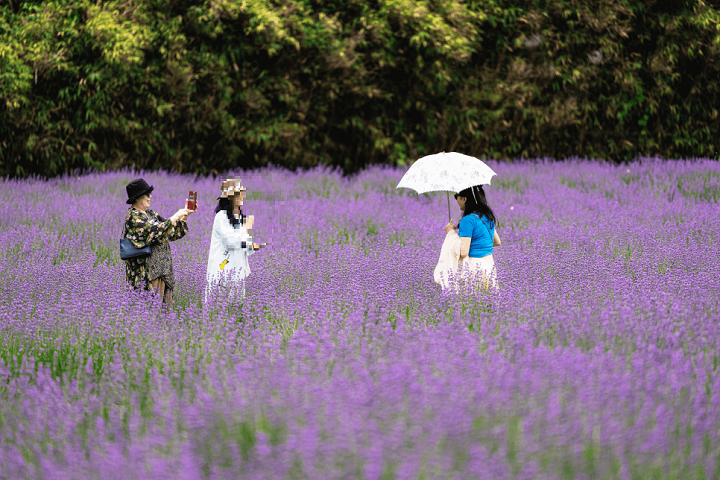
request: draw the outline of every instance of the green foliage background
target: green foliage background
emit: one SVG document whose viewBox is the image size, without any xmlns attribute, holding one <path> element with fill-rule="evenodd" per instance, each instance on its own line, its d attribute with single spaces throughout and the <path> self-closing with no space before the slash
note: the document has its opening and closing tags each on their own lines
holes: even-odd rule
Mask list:
<svg viewBox="0 0 720 480">
<path fill-rule="evenodd" d="M 0 175 L 25 176 L 34 173 L 51 176 L 81 168 L 112 169 L 127 165 L 204 173 L 273 163 L 291 168 L 330 164 L 351 173 L 370 163 L 400 163 L 442 150 L 495 158 L 584 156 L 618 161 L 641 155 L 717 157 L 719 143 L 720 3 L 716 0 L 464 0 L 122 0 L 99 2 L 87 0 L 5 1 L 0 14 Z"/>
</svg>

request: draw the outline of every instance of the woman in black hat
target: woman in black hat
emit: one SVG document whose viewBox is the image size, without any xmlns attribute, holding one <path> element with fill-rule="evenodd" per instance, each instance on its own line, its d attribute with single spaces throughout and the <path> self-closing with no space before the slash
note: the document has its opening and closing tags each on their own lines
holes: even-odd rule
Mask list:
<svg viewBox="0 0 720 480">
<path fill-rule="evenodd" d="M 172 307 L 172 292 L 174 288 L 174 277 L 169 242 L 182 238 L 188 231 L 187 216 L 194 211 L 186 208 L 178 210 L 171 218 L 165 219 L 149 208 L 154 187 L 149 185 L 142 179 L 136 179 L 126 186 L 128 197 L 127 204 L 131 204 L 125 219 L 126 236 L 136 248 L 152 247 L 152 254 L 148 257 L 137 257 L 126 260 L 126 279 L 133 287 L 138 288 L 144 281 L 144 288 L 148 290 L 152 289 L 162 296 L 163 303 Z"/>
</svg>

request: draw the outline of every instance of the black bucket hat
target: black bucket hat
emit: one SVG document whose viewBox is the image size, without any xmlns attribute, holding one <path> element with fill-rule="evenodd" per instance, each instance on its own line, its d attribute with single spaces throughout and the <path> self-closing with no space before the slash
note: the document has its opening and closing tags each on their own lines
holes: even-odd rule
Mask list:
<svg viewBox="0 0 720 480">
<path fill-rule="evenodd" d="M 154 187 L 147 184 L 145 180 L 141 178 L 138 178 L 129 183 L 126 187 L 127 194 L 128 194 L 127 204 L 132 204 L 141 196 L 145 194 L 151 193 L 154 189 Z"/>
</svg>

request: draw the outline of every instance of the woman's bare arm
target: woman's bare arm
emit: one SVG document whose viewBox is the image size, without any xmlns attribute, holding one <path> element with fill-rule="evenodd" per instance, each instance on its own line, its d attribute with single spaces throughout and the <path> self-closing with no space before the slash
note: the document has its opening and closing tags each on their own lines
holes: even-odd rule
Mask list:
<svg viewBox="0 0 720 480">
<path fill-rule="evenodd" d="M 463 258 L 468 256 L 471 242 L 471 237 L 460 237 L 461 243 L 460 253 L 460 257 Z"/>
<path fill-rule="evenodd" d="M 494 246 L 499 246 L 501 245 L 501 241 L 499 236 L 497 232 L 497 230 L 494 231 L 493 246 L 496 247 Z"/>
</svg>

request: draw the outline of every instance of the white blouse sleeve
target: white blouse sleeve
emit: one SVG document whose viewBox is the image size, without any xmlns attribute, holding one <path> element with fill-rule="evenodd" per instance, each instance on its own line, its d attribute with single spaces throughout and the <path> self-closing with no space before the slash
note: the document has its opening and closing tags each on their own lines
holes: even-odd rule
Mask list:
<svg viewBox="0 0 720 480">
<path fill-rule="evenodd" d="M 253 253 L 252 246 L 252 238 L 244 227 L 236 229 L 232 226 L 228 220 L 222 216 L 222 211 L 216 215 L 214 223 L 213 230 L 218 236 L 224 249 L 231 250 L 246 250 L 249 254 Z"/>
</svg>

